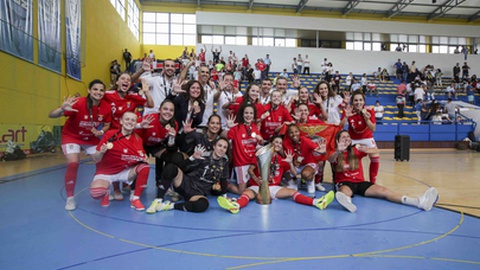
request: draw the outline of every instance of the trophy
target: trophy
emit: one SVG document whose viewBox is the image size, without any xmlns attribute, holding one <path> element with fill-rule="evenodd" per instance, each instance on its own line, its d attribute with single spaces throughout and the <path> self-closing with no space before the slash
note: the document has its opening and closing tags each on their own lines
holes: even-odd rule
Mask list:
<svg viewBox="0 0 480 270">
<path fill-rule="evenodd" d="M 265 205 L 267 204 L 271 204 L 271 200 L 269 188 L 270 167 L 274 151 L 272 144 L 268 144 L 258 150 L 255 154 L 257 158 L 259 169 L 262 180 L 262 182 L 259 188 L 259 193 L 257 197 L 257 203 Z"/>
</svg>

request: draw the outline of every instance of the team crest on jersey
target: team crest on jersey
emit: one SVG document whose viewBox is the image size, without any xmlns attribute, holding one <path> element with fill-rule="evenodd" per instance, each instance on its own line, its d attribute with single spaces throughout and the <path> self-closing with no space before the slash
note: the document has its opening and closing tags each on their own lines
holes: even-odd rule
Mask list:
<svg viewBox="0 0 480 270">
<path fill-rule="evenodd" d="M 156 136 L 156 132 L 154 132 L 153 131 L 152 136 Z"/>
<path fill-rule="evenodd" d="M 123 149 L 123 152 L 126 154 L 128 151 L 128 149 Z"/>
<path fill-rule="evenodd" d="M 142 151 L 140 150 L 139 149 L 138 153 L 140 157 L 144 157 L 144 155 Z"/>
<path fill-rule="evenodd" d="M 98 119 L 99 121 L 103 121 L 103 115 L 98 115 Z"/>
<path fill-rule="evenodd" d="M 127 102 L 127 108 L 130 108 L 131 104 L 131 102 Z"/>
<path fill-rule="evenodd" d="M 121 111 L 123 108 L 121 105 L 118 109 Z"/>
<path fill-rule="evenodd" d="M 88 116 L 86 115 L 84 115 L 84 119 L 87 120 L 88 120 Z"/>
<path fill-rule="evenodd" d="M 278 118 L 279 123 L 280 122 L 282 121 L 282 117 L 280 115 Z"/>
<path fill-rule="evenodd" d="M 245 138 L 247 136 L 244 134 L 242 134 L 242 138 Z"/>
</svg>

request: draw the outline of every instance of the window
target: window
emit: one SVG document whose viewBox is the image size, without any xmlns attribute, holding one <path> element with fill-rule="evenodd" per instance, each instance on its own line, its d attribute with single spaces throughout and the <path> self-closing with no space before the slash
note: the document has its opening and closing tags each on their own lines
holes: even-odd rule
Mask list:
<svg viewBox="0 0 480 270">
<path fill-rule="evenodd" d="M 164 13 L 143 12 L 143 40 L 144 44 L 169 45 L 196 45 L 196 15 L 192 14 Z M 203 43 L 215 42 L 217 40 L 213 37 Z M 223 43 L 223 36 L 222 38 L 222 45 Z M 203 35 L 202 37 L 202 43 L 203 41 Z"/>
<path fill-rule="evenodd" d="M 110 0 L 110 2 L 122 19 L 124 21 L 125 21 L 125 17 L 126 9 L 125 0 Z"/>
<path fill-rule="evenodd" d="M 381 43 L 379 42 L 381 38 L 380 34 L 376 33 L 364 33 L 350 32 L 345 33 L 346 39 L 346 50 L 354 50 L 377 51 L 381 51 Z"/>
<path fill-rule="evenodd" d="M 132 33 L 133 33 L 137 40 L 139 39 L 139 28 L 140 23 L 139 14 L 139 9 L 134 0 L 129 0 L 128 3 L 128 26 Z"/>
</svg>

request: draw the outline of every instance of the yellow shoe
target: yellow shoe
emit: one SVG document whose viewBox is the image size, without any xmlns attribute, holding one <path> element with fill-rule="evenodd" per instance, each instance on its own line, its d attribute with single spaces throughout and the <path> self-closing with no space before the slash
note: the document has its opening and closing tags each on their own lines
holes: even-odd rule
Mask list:
<svg viewBox="0 0 480 270">
<path fill-rule="evenodd" d="M 240 208 L 238 203 L 230 200 L 229 199 L 222 196 L 219 196 L 217 199 L 218 204 L 224 209 L 228 210 L 229 211 L 234 214 L 236 214 L 238 213 Z"/>
<path fill-rule="evenodd" d="M 325 208 L 333 201 L 335 196 L 333 191 L 329 191 L 328 193 L 319 199 L 318 200 L 315 205 L 315 206 L 321 210 L 327 209 Z"/>
</svg>

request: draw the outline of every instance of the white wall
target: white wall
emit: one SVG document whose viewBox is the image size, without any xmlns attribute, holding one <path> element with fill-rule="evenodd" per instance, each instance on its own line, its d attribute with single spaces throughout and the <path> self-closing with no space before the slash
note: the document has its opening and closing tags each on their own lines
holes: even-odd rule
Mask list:
<svg viewBox="0 0 480 270">
<path fill-rule="evenodd" d="M 311 62 L 310 71 L 318 74 L 321 70 L 321 63 L 325 57 L 326 59 L 333 64 L 334 69 L 343 74 L 350 72 L 357 74 L 365 73 L 370 74 L 377 70 L 378 67 L 386 67 L 393 76 L 393 65 L 399 57 L 402 61 L 406 61 L 408 65 L 414 60 L 418 69 L 429 64 L 434 65 L 434 67 L 442 69 L 446 77 L 451 77 L 453 66 L 458 62 L 463 65 L 463 54 L 456 55 L 438 54 L 416 53 L 391 52 L 385 51 L 378 52 L 368 51 L 355 51 L 340 49 L 304 48 L 271 47 L 251 46 L 244 46 L 222 45 L 222 55 L 226 60 L 230 50 L 235 52 L 239 60 L 247 53 L 251 64 L 256 62 L 256 58 L 263 58 L 268 52 L 273 63 L 270 70 L 276 72 L 281 72 L 283 68 L 287 68 L 288 72 L 292 72 L 291 65 L 293 58 L 301 53 L 303 58 L 307 53 Z M 468 55 L 468 65 L 471 67 L 470 74 L 480 74 L 480 55 Z M 207 61 L 212 59 L 212 55 L 210 51 L 211 45 L 206 45 L 207 49 L 206 57 Z M 197 44 L 197 53 L 203 48 L 203 44 Z M 216 49 L 220 45 L 213 45 Z"/>
</svg>

